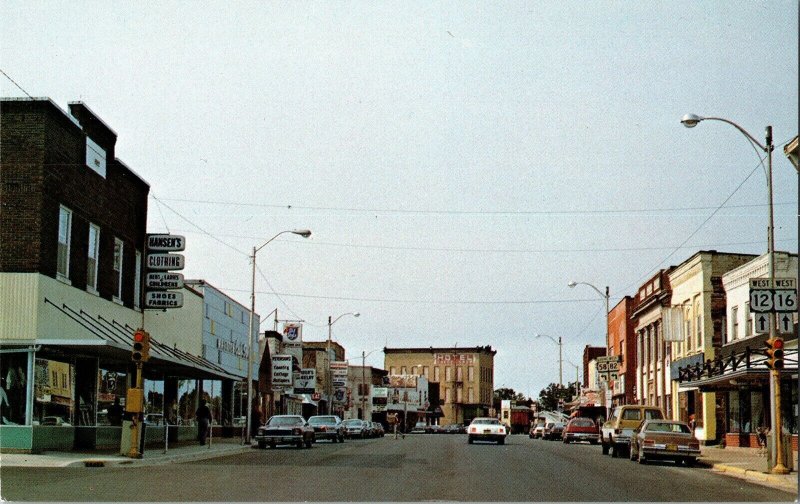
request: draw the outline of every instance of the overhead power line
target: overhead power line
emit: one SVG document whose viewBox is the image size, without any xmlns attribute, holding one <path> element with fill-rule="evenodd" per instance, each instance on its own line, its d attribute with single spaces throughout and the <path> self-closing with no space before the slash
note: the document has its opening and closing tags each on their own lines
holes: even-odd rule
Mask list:
<svg viewBox="0 0 800 504">
<path fill-rule="evenodd" d="M 442 210 L 421 209 L 333 207 L 284 204 L 250 203 L 252 202 L 175 198 L 161 198 L 162 201 L 170 201 L 184 203 L 247 207 L 313 211 L 327 211 L 361 213 L 427 215 L 489 216 L 531 216 L 564 215 L 595 215 L 599 214 L 614 215 L 642 213 L 643 214 L 653 214 L 682 211 L 699 211 L 716 209 L 716 207 L 705 206 L 687 207 L 612 209 L 602 209 L 580 210 L 573 209 L 551 210 L 504 210 L 484 211 Z M 765 204 L 743 204 L 730 206 L 726 208 L 760 208 L 766 206 Z M 774 206 L 791 205 L 796 205 L 798 202 L 781 202 Z"/>
<path fill-rule="evenodd" d="M 28 98 L 33 99 L 33 97 L 24 89 L 12 78 L 4 71 L 0 68 L 0 73 L 1 73 L 11 82 L 27 96 Z"/>
</svg>

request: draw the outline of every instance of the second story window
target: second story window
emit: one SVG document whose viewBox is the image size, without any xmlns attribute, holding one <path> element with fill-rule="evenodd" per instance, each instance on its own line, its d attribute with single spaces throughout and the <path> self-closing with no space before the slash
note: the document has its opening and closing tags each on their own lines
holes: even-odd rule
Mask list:
<svg viewBox="0 0 800 504">
<path fill-rule="evenodd" d="M 731 340 L 736 340 L 739 336 L 739 331 L 738 310 L 738 306 L 736 306 L 731 308 L 731 320 L 732 324 L 731 331 Z"/>
<path fill-rule="evenodd" d="M 115 238 L 114 249 L 113 268 L 115 276 L 114 280 L 115 284 L 113 293 L 113 297 L 115 301 L 121 302 L 122 298 L 122 281 L 123 259 L 123 254 L 124 250 L 123 243 L 119 238 Z"/>
<path fill-rule="evenodd" d="M 137 250 L 135 256 L 135 273 L 134 296 L 134 308 L 140 308 L 141 286 L 141 273 L 142 253 Z"/>
<path fill-rule="evenodd" d="M 70 246 L 71 230 L 72 212 L 68 208 L 61 206 L 59 213 L 59 221 L 57 253 L 57 276 L 63 279 L 68 279 L 69 273 L 69 264 Z"/>
<path fill-rule="evenodd" d="M 751 319 L 750 310 L 750 306 L 749 302 L 745 302 L 744 309 L 744 324 L 745 322 L 744 335 L 747 336 L 752 336 L 753 324 Z"/>
<path fill-rule="evenodd" d="M 93 224 L 89 224 L 87 260 L 87 288 L 92 292 L 97 292 L 97 287 L 98 260 L 99 248 L 99 235 L 100 231 L 99 227 Z"/>
</svg>

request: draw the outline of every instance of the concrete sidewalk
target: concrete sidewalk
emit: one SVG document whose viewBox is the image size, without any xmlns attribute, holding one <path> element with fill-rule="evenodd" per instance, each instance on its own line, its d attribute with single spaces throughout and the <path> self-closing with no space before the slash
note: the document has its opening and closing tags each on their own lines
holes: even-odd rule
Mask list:
<svg viewBox="0 0 800 504">
<path fill-rule="evenodd" d="M 135 459 L 120 455 L 117 450 L 82 452 L 59 452 L 53 451 L 36 454 L 0 454 L 0 467 L 93 467 L 126 466 L 143 466 L 185 462 L 245 453 L 252 449 L 252 446 L 243 445 L 240 438 L 214 440 L 209 444 L 202 446 L 195 442 L 189 444 L 185 443 L 171 447 L 166 451 L 162 448 L 146 448 L 141 459 Z"/>
<path fill-rule="evenodd" d="M 701 447 L 701 456 L 698 460 L 698 464 L 706 465 L 716 472 L 752 482 L 792 492 L 798 494 L 798 452 L 793 452 L 794 458 L 794 464 L 792 472 L 787 475 L 777 475 L 767 473 L 767 460 L 765 454 L 756 449 L 731 447 L 723 448 L 714 446 L 710 447 Z"/>
</svg>

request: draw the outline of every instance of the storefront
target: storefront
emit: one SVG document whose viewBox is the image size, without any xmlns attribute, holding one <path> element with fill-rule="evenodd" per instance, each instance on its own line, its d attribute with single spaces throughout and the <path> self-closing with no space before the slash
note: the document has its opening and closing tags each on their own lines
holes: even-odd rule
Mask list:
<svg viewBox="0 0 800 504">
<path fill-rule="evenodd" d="M 692 410 L 692 400 L 704 393 L 713 392 L 716 397 L 715 418 L 720 441 L 729 447 L 759 447 L 759 433 L 769 430 L 772 420 L 770 385 L 770 371 L 765 364 L 766 359 L 756 340 L 743 343 L 728 345 L 721 350 L 717 359 L 679 368 L 679 380 L 682 388 L 696 389 L 685 395 L 687 401 L 686 410 L 681 400 L 681 414 L 688 413 Z M 797 451 L 798 418 L 797 352 L 796 343 L 793 349 L 786 349 L 786 368 L 781 371 L 781 420 L 784 433 L 793 435 L 793 449 Z"/>
</svg>

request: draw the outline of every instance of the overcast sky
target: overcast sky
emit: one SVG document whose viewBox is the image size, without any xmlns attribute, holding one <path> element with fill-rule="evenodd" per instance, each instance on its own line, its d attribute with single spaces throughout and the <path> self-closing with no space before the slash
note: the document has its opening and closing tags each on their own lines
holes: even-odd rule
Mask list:
<svg viewBox="0 0 800 504">
<path fill-rule="evenodd" d="M 366 363 L 383 367 L 382 347 L 491 345 L 496 351 L 494 382 L 534 396 L 558 377 L 558 347 L 535 333 L 564 338 L 564 359 L 579 365 L 584 345 L 604 345 L 604 301 L 588 286 L 566 287 L 570 279 L 610 287 L 612 306 L 660 268 L 680 263 L 700 249 L 759 254 L 766 251 L 767 191 L 758 156 L 742 134 L 722 122 L 705 122 L 690 131 L 678 121 L 687 112 L 733 119 L 763 142 L 765 125 L 775 127 L 774 192 L 777 249 L 797 251 L 797 174 L 781 150 L 798 132 L 798 14 L 796 1 L 586 2 L 139 2 L 135 3 L 4 1 L 0 7 L 0 68 L 31 96 L 49 97 L 65 110 L 69 101 L 83 101 L 119 134 L 115 155 L 151 184 L 148 230 L 186 235 L 186 278 L 204 278 L 249 307 L 249 251 L 284 229 L 310 228 L 312 238 L 283 235 L 258 252 L 257 311 L 264 316 L 277 307 L 280 319 L 305 319 L 304 340 L 327 338 L 327 316 L 359 311 L 361 318 L 343 317 L 332 328 L 350 358 L 371 352 Z M 10 79 L 0 76 L 2 96 L 26 96 Z M 576 369 L 565 362 L 564 377 L 574 379 Z"/>
</svg>

